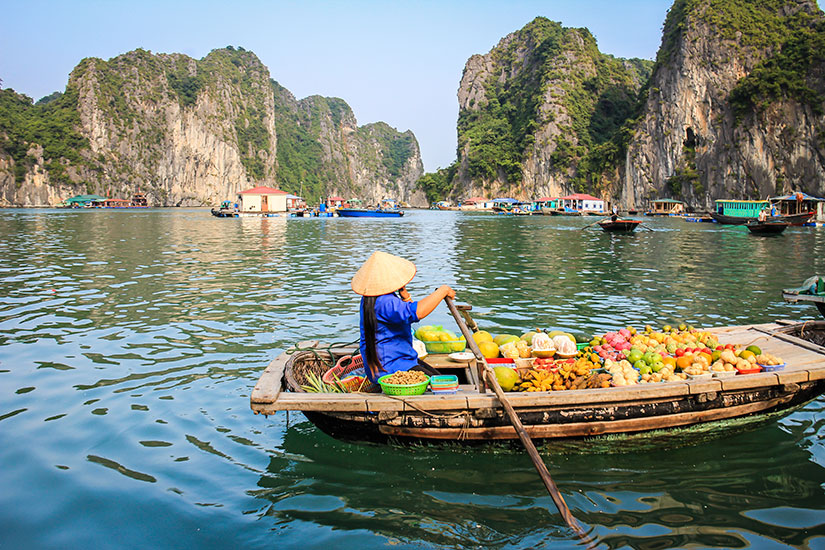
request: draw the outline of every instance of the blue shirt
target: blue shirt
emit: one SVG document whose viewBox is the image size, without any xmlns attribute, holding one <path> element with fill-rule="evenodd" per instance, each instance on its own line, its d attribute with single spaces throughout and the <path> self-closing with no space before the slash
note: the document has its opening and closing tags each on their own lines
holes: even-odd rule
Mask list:
<svg viewBox="0 0 825 550">
<path fill-rule="evenodd" d="M 406 371 L 418 365 L 418 355 L 412 345 L 412 335 L 411 324 L 419 321 L 416 312 L 418 302 L 405 302 L 393 293 L 376 297 L 375 304 L 376 326 L 376 349 L 382 367 L 375 378 L 371 374 L 367 360 L 364 324 L 364 297 L 361 301 L 360 314 L 360 350 L 366 369 L 368 378 L 375 383 L 380 376 L 400 371 Z"/>
</svg>

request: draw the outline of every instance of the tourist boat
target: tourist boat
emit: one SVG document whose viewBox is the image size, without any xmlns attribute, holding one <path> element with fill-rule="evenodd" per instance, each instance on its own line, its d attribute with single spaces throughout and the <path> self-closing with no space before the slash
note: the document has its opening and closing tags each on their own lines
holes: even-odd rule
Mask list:
<svg viewBox="0 0 825 550">
<path fill-rule="evenodd" d="M 721 199 L 715 201 L 716 207 L 715 211 L 710 212 L 710 216 L 718 223 L 730 225 L 744 225 L 750 222 L 758 221 L 760 213 L 764 210 L 775 210 L 767 200 L 731 200 Z M 805 225 L 816 212 L 810 211 L 793 214 L 782 214 L 777 210 L 777 215 L 768 215 L 765 221 L 775 221 L 786 222 L 792 225 Z"/>
<path fill-rule="evenodd" d="M 211 209 L 211 213 L 213 216 L 225 218 L 232 217 L 236 217 L 237 211 L 236 207 L 234 206 L 232 202 L 228 200 L 223 200 L 218 208 L 214 207 Z"/>
<path fill-rule="evenodd" d="M 544 392 L 513 392 L 505 394 L 530 437 L 536 440 L 585 440 L 592 444 L 597 436 L 658 437 L 665 431 L 683 430 L 704 432 L 738 430 L 786 415 L 825 392 L 825 347 L 810 341 L 810 334 L 825 335 L 825 323 L 779 322 L 709 329 L 723 342 L 745 346 L 755 343 L 764 351 L 782 357 L 787 363 L 782 370 L 732 376 L 618 387 Z M 269 415 L 281 411 L 301 411 L 313 424 L 332 437 L 347 440 L 412 443 L 445 442 L 465 444 L 517 440 L 517 434 L 496 395 L 478 383 L 479 376 L 474 364 L 452 364 L 445 356 L 428 354 L 424 360 L 442 372 L 457 372 L 461 383 L 456 394 L 393 396 L 371 393 L 306 393 L 302 388 L 310 373 L 321 376 L 341 357 L 357 353 L 357 348 L 330 347 L 314 342 L 304 342 L 271 360 L 250 395 L 251 409 L 257 414 Z"/>
<path fill-rule="evenodd" d="M 608 219 L 600 222 L 598 224 L 605 232 L 633 232 L 642 222 L 638 220 L 622 219 L 612 220 Z"/>
<path fill-rule="evenodd" d="M 788 222 L 772 221 L 748 221 L 745 225 L 751 233 L 761 235 L 774 235 L 782 233 L 790 224 Z"/>
</svg>

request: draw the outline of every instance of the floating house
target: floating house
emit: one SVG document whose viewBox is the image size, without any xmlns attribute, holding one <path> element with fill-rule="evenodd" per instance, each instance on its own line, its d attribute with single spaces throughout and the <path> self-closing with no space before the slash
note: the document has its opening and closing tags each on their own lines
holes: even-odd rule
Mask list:
<svg viewBox="0 0 825 550">
<path fill-rule="evenodd" d="M 460 209 L 465 210 L 490 210 L 493 208 L 494 202 L 492 199 L 488 199 L 481 197 L 473 197 L 468 199 L 462 200 L 460 203 Z"/>
<path fill-rule="evenodd" d="M 289 194 L 278 189 L 264 186 L 260 186 L 249 189 L 240 192 L 238 196 L 239 210 L 239 215 L 258 215 L 265 216 L 276 215 L 287 212 L 287 198 Z"/>
<path fill-rule="evenodd" d="M 650 201 L 650 210 L 645 213 L 646 215 L 655 216 L 659 215 L 663 216 L 670 215 L 679 215 L 684 213 L 685 211 L 683 202 L 673 199 L 657 199 Z"/>
<path fill-rule="evenodd" d="M 543 210 L 541 209 L 552 210 L 562 208 L 561 203 L 561 199 L 557 197 L 543 197 L 534 201 L 534 205 L 537 210 Z"/>
<path fill-rule="evenodd" d="M 343 208 L 345 204 L 346 200 L 342 197 L 335 196 L 333 197 L 328 197 L 325 202 L 327 208 Z"/>
<path fill-rule="evenodd" d="M 99 195 L 90 194 L 92 195 L 78 195 L 65 200 L 60 205 L 60 207 L 77 208 L 86 207 L 90 207 L 94 202 L 107 200 L 106 198 Z"/>
<path fill-rule="evenodd" d="M 300 197 L 296 195 L 288 194 L 286 198 L 286 206 L 288 210 L 301 210 L 306 208 L 306 202 Z"/>
<path fill-rule="evenodd" d="M 601 199 L 592 196 L 588 194 L 577 193 L 556 199 L 561 202 L 559 208 L 581 212 L 598 212 L 603 213 L 605 210 L 605 202 Z"/>
</svg>

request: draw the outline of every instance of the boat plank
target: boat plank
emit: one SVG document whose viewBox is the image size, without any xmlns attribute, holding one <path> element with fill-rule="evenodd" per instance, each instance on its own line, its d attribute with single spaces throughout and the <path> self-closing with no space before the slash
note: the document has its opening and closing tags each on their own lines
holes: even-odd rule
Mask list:
<svg viewBox="0 0 825 550">
<path fill-rule="evenodd" d="M 283 386 L 282 381 L 283 375 L 287 360 L 283 355 L 279 355 L 269 363 L 264 372 L 253 389 L 250 398 L 251 403 L 255 404 L 272 403 L 276 400 L 281 392 Z"/>
<path fill-rule="evenodd" d="M 743 375 L 739 374 L 733 377 L 721 379 L 723 391 L 748 389 L 772 386 L 779 384 L 778 376 L 774 373 L 761 372 Z"/>
<path fill-rule="evenodd" d="M 525 429 L 532 438 L 585 437 L 613 433 L 655 430 L 689 425 L 701 422 L 720 420 L 764 411 L 789 401 L 791 397 L 787 396 L 769 400 L 723 408 L 643 418 L 625 419 L 606 422 L 580 422 L 564 424 L 540 425 L 524 425 Z M 504 426 L 473 428 L 427 428 L 381 425 L 378 430 L 387 435 L 451 440 L 468 439 L 478 440 L 511 439 L 515 437 L 515 429 L 511 426 Z"/>
</svg>

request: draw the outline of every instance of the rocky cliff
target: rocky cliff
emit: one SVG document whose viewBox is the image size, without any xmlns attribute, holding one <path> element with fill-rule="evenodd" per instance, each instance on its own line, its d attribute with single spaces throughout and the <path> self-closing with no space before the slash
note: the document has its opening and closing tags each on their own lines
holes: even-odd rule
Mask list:
<svg viewBox="0 0 825 550">
<path fill-rule="evenodd" d="M 382 122 L 359 128 L 350 107 L 341 99 L 315 96 L 297 101 L 290 92 L 271 79 L 268 70 L 253 53 L 228 46 L 197 60 L 178 54 L 156 54 L 139 49 L 109 60 L 84 59 L 71 74 L 65 91 L 36 104 L 10 90 L 0 90 L 0 204 L 16 206 L 55 205 L 74 194 L 93 193 L 126 199 L 140 189 L 154 206 L 202 206 L 234 198 L 238 191 L 259 184 L 274 186 L 303 195 L 311 204 L 326 195 L 357 196 L 372 202 L 388 196 L 415 204 L 424 204 L 424 195 L 413 185 L 423 171 L 418 144 L 412 132 L 399 133 Z"/>
<path fill-rule="evenodd" d="M 820 197 L 825 194 L 825 37 L 822 13 L 813 0 L 677 0 L 669 12 L 664 27 L 663 38 L 641 118 L 628 147 L 624 176 L 613 191 L 624 206 L 642 205 L 647 198 L 670 197 L 681 199 L 696 208 L 708 208 L 716 198 L 762 198 L 798 189 Z"/>
<path fill-rule="evenodd" d="M 633 112 L 640 87 L 647 81 L 652 65 L 650 61 L 618 59 L 600 52 L 593 37 L 587 29 L 572 29 L 539 17 L 520 30 L 509 35 L 487 54 L 471 56 L 465 67 L 458 92 L 459 105 L 457 167 L 453 195 L 458 196 L 504 194 L 521 198 L 566 194 L 573 191 L 598 190 L 604 186 L 600 173 L 601 165 L 618 154 L 609 142 Z"/>
</svg>

